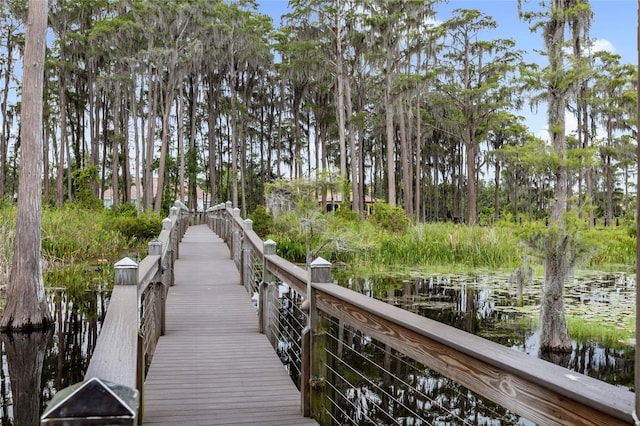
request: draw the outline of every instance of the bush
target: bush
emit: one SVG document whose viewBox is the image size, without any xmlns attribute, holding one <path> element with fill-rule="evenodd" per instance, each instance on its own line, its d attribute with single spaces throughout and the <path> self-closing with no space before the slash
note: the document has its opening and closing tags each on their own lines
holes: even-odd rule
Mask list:
<svg viewBox="0 0 640 426">
<path fill-rule="evenodd" d="M 262 238 L 269 234 L 273 229 L 273 224 L 274 222 L 272 214 L 268 212 L 264 206 L 258 205 L 252 214 L 248 215 L 249 219 L 253 220 L 253 230 Z"/>
<path fill-rule="evenodd" d="M 124 216 L 116 217 L 113 219 L 111 224 L 113 228 L 129 239 L 135 239 L 139 241 L 147 241 L 157 237 L 162 229 L 162 220 L 158 214 L 146 214 L 138 217 Z"/>
<path fill-rule="evenodd" d="M 393 207 L 386 203 L 376 202 L 373 207 L 373 212 L 368 219 L 370 221 L 374 224 L 390 232 L 400 234 L 406 231 L 410 223 L 409 219 L 401 207 Z"/>
<path fill-rule="evenodd" d="M 68 264 L 76 262 L 93 261 L 99 258 L 110 257 L 128 243 L 121 234 L 108 226 L 109 217 L 105 210 L 96 211 L 84 209 L 71 205 L 65 205 L 62 209 L 52 208 L 43 210 L 42 225 L 42 252 L 44 257 L 54 262 L 61 262 Z"/>
</svg>

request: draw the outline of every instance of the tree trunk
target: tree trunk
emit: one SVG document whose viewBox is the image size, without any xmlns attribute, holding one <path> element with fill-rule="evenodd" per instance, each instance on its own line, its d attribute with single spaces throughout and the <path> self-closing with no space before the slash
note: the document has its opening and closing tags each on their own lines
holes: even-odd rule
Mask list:
<svg viewBox="0 0 640 426">
<path fill-rule="evenodd" d="M 411 170 L 409 147 L 405 122 L 405 114 L 403 104 L 401 100 L 397 100 L 396 109 L 398 113 L 398 117 L 400 132 L 400 157 L 402 180 L 403 203 L 405 212 L 409 218 L 413 217 L 414 211 L 412 203 L 413 201 L 412 187 Z"/>
<path fill-rule="evenodd" d="M 59 86 L 59 99 L 60 121 L 60 132 L 59 155 L 56 180 L 57 196 L 57 206 L 62 207 L 64 200 L 64 174 L 65 154 L 67 135 L 67 116 L 66 105 L 65 82 L 63 71 L 61 71 Z M 63 55 L 61 50 L 61 61 L 63 61 Z"/>
<path fill-rule="evenodd" d="M 164 183 L 169 135 L 169 118 L 173 101 L 173 94 L 174 90 L 173 85 L 173 77 L 169 75 L 169 85 L 165 88 L 164 97 L 162 127 L 161 145 L 158 171 L 157 188 L 154 203 L 154 210 L 157 214 L 161 212 L 162 202 L 164 191 Z"/>
<path fill-rule="evenodd" d="M 422 131 L 421 108 L 421 88 L 419 85 L 416 95 L 416 106 L 415 110 L 416 118 L 415 155 L 414 198 L 415 214 L 416 221 L 419 222 L 425 218 L 421 214 L 421 201 L 422 182 L 421 178 L 422 174 Z M 421 71 L 421 61 L 422 63 L 421 51 L 418 51 L 416 65 L 416 75 L 420 75 Z"/>
<path fill-rule="evenodd" d="M 396 197 L 395 162 L 395 146 L 393 122 L 394 109 L 393 108 L 391 92 L 392 88 L 392 67 L 393 55 L 390 48 L 388 49 L 386 62 L 385 85 L 385 109 L 386 131 L 386 158 L 387 182 L 388 192 L 387 196 L 388 202 L 391 206 L 395 207 L 397 202 Z"/>
<path fill-rule="evenodd" d="M 2 116 L 2 130 L 0 142 L 0 199 L 5 196 L 6 177 L 7 173 L 6 169 L 8 145 L 9 136 L 11 125 L 7 112 L 8 112 L 7 104 L 9 95 L 10 79 L 13 73 L 13 52 L 14 46 L 13 39 L 14 35 L 12 29 L 14 28 L 9 28 L 6 39 L 6 67 L 4 71 L 4 85 L 0 112 Z"/>
<path fill-rule="evenodd" d="M 120 197 L 119 190 L 119 146 L 121 137 L 119 124 L 120 122 L 120 106 L 121 102 L 120 95 L 120 84 L 116 82 L 115 95 L 113 102 L 113 126 L 114 130 L 112 144 L 112 184 L 111 182 L 112 190 L 112 208 L 115 209 L 118 207 Z"/>
<path fill-rule="evenodd" d="M 568 273 L 569 266 L 567 249 L 566 245 L 569 237 L 560 234 L 555 236 L 550 235 L 545 245 L 544 274 L 544 289 L 541 302 L 540 319 L 540 344 L 541 352 L 555 352 L 560 353 L 571 352 L 572 348 L 566 322 L 563 295 L 564 283 Z"/>
<path fill-rule="evenodd" d="M 183 135 L 184 131 L 183 119 L 184 109 L 184 97 L 182 84 L 180 85 L 178 91 L 178 96 L 176 108 L 177 124 L 177 139 L 179 163 L 178 179 L 179 191 L 179 198 L 181 202 L 185 202 L 185 160 L 184 139 Z M 194 200 L 189 199 L 190 207 Z"/>
<path fill-rule="evenodd" d="M 570 352 L 572 348 L 566 324 L 563 297 L 564 283 L 568 273 L 569 261 L 569 238 L 563 222 L 563 218 L 567 204 L 567 188 L 568 180 L 566 164 L 567 159 L 565 129 L 566 93 L 564 87 L 551 87 L 548 115 L 550 134 L 554 153 L 559 156 L 559 164 L 554 171 L 555 178 L 554 203 L 545 242 L 545 256 L 544 260 L 545 278 L 544 289 L 540 311 L 540 352 Z M 546 41 L 549 55 L 550 66 L 556 86 L 563 80 L 563 54 L 562 50 L 564 43 L 564 6 L 557 5 L 553 12 L 553 16 L 545 29 L 547 33 Z"/>
<path fill-rule="evenodd" d="M 29 5 L 25 41 L 25 51 L 23 69 L 23 88 L 21 118 L 22 129 L 21 172 L 19 184 L 18 207 L 14 253 L 7 291 L 7 301 L 0 324 L 0 328 L 16 330 L 42 329 L 52 323 L 52 317 L 45 298 L 41 261 L 41 246 L 42 182 L 43 130 L 42 121 L 43 103 L 42 98 L 48 7 L 48 2 L 41 0 L 29 0 Z"/>
<path fill-rule="evenodd" d="M 341 20 L 342 8 L 341 1 L 338 0 L 336 6 L 336 14 L 335 18 L 336 32 L 336 59 L 337 107 L 338 129 L 340 156 L 340 176 L 344 181 L 347 177 L 347 164 L 346 141 L 344 130 L 346 126 L 344 98 L 345 100 L 344 88 L 345 80 L 343 64 L 342 49 L 342 37 Z M 352 174 L 352 179 L 355 177 Z"/>
<path fill-rule="evenodd" d="M 215 133 L 217 117 L 216 110 L 216 104 L 217 98 L 214 84 L 215 80 L 213 72 L 208 72 L 208 79 L 207 101 L 208 115 L 207 120 L 208 126 L 208 132 L 207 137 L 208 141 L 209 161 L 209 184 L 211 192 L 210 203 L 211 207 L 217 204 L 217 190 L 216 167 L 216 154 Z"/>
<path fill-rule="evenodd" d="M 355 125 L 351 116 L 353 110 L 351 86 L 350 80 L 345 78 L 343 82 L 345 90 L 346 109 L 349 113 L 349 117 L 348 121 L 350 157 L 351 161 L 350 167 L 351 171 L 350 175 L 351 181 L 351 192 L 352 210 L 357 212 L 360 214 L 362 211 L 362 206 L 359 182 L 359 175 L 358 171 L 360 163 L 360 153 L 356 145 Z M 347 200 L 346 195 L 342 198 Z"/>
<path fill-rule="evenodd" d="M 467 187 L 467 219 L 466 223 L 469 225 L 475 225 L 477 220 L 477 192 L 476 169 L 477 146 L 475 142 L 471 137 L 471 135 L 467 135 L 468 139 L 466 143 L 466 157 Z"/>
</svg>

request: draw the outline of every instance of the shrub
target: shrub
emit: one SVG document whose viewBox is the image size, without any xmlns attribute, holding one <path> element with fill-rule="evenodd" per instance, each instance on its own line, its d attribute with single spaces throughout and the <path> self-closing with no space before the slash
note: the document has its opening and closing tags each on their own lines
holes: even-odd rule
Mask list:
<svg viewBox="0 0 640 426">
<path fill-rule="evenodd" d="M 402 233 L 406 231 L 410 223 L 409 219 L 401 207 L 393 207 L 386 203 L 376 202 L 373 207 L 373 214 L 367 219 L 376 225 L 392 233 Z"/>
<path fill-rule="evenodd" d="M 157 237 L 162 229 L 162 220 L 158 214 L 146 214 L 138 217 L 124 216 L 115 217 L 112 221 L 112 227 L 129 239 L 135 239 L 139 241 L 147 241 Z"/>
<path fill-rule="evenodd" d="M 113 254 L 126 245 L 126 241 L 121 234 L 107 226 L 108 216 L 105 210 L 94 211 L 80 208 L 72 205 L 67 205 L 59 209 L 52 208 L 43 210 L 42 225 L 42 252 L 44 257 L 55 262 L 61 261 L 66 264 L 74 262 L 91 261 Z"/>
<path fill-rule="evenodd" d="M 272 214 L 266 210 L 264 206 L 260 205 L 256 207 L 253 213 L 248 216 L 253 222 L 253 229 L 262 239 L 271 232 L 272 232 L 274 220 Z"/>
</svg>

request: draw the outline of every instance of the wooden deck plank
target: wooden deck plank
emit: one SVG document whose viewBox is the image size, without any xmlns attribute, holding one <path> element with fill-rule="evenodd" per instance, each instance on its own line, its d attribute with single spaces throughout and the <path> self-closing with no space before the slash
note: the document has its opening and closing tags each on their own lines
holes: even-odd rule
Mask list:
<svg viewBox="0 0 640 426">
<path fill-rule="evenodd" d="M 176 285 L 170 288 L 167 303 L 167 322 L 166 335 L 160 338 L 145 384 L 145 424 L 198 426 L 209 425 L 318 425 L 313 419 L 304 418 L 301 414 L 299 393 L 265 336 L 258 333 L 257 315 L 243 286 L 225 243 L 204 225 L 189 227 L 180 247 L 180 257 L 176 262 Z"/>
</svg>

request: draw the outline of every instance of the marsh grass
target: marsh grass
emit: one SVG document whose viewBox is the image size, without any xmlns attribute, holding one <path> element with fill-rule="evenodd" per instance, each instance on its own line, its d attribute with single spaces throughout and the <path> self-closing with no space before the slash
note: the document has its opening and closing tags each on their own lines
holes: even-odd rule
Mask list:
<svg viewBox="0 0 640 426">
<path fill-rule="evenodd" d="M 0 285 L 4 285 L 9 279 L 9 272 L 11 269 L 11 260 L 13 257 L 13 246 L 15 239 L 15 233 L 16 229 L 15 224 L 15 208 L 4 204 L 0 204 L 0 216 L 2 219 L 0 222 Z"/>
<path fill-rule="evenodd" d="M 580 342 L 597 342 L 603 346 L 618 349 L 628 348 L 633 342 L 635 338 L 635 320 L 630 318 L 618 323 L 614 323 L 606 318 L 588 318 L 584 316 L 571 315 L 567 317 L 567 323 L 570 337 Z"/>
<path fill-rule="evenodd" d="M 60 209 L 47 209 L 43 212 L 42 223 L 42 247 L 43 255 L 52 264 L 70 264 L 96 261 L 98 259 L 109 258 L 116 254 L 121 248 L 130 245 L 129 241 L 119 232 L 111 227 L 109 214 L 105 211 L 97 211 L 65 206 Z"/>
<path fill-rule="evenodd" d="M 377 246 L 368 253 L 370 264 L 395 265 L 410 265 L 419 267 L 441 265 L 463 265 L 467 267 L 506 268 L 516 266 L 521 262 L 523 251 L 522 247 L 517 237 L 507 229 L 492 227 L 471 227 L 446 223 L 413 225 L 408 231 L 402 235 L 383 234 Z"/>
<path fill-rule="evenodd" d="M 145 250 L 147 241 L 125 235 L 118 229 L 115 220 L 118 216 L 111 211 L 102 209 L 94 210 L 80 208 L 72 205 L 67 205 L 62 208 L 43 208 L 41 227 L 43 276 L 46 286 L 64 287 L 71 289 L 87 289 L 94 288 L 97 281 L 104 283 L 111 283 L 114 270 L 109 266 L 98 266 L 98 260 L 107 260 L 107 264 L 111 265 L 117 261 L 118 254 L 125 250 Z M 8 281 L 15 238 L 15 227 L 16 207 L 6 203 L 0 203 L 0 284 L 5 286 Z M 145 218 L 144 225 L 148 226 L 149 219 Z"/>
</svg>

